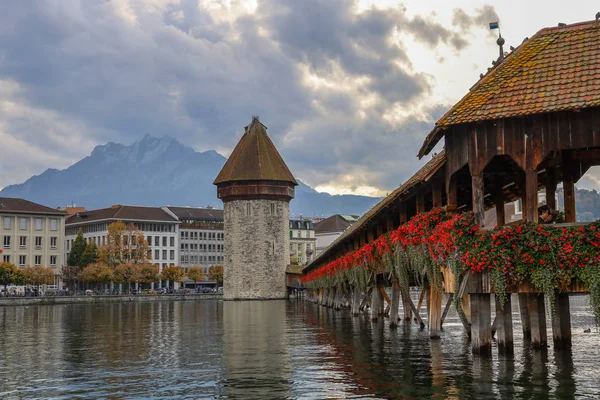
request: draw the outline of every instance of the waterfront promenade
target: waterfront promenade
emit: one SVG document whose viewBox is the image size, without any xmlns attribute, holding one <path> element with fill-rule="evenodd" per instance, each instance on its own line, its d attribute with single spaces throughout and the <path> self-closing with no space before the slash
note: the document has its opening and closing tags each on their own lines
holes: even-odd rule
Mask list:
<svg viewBox="0 0 600 400">
<path fill-rule="evenodd" d="M 121 295 L 88 295 L 66 296 L 50 296 L 28 297 L 0 297 L 0 307 L 7 306 L 53 305 L 64 304 L 90 304 L 109 303 L 132 302 L 178 301 L 193 300 L 222 300 L 222 294 L 218 293 L 177 293 L 173 294 L 141 294 L 131 295 L 127 294 Z"/>
</svg>

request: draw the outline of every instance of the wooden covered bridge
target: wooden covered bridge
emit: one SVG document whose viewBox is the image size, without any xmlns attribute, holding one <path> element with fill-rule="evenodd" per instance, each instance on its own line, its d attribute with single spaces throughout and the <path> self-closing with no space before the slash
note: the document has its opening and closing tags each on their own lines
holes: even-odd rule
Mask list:
<svg viewBox="0 0 600 400">
<path fill-rule="evenodd" d="M 418 172 L 362 217 L 304 269 L 307 284 L 313 288 L 311 300 L 337 308 L 348 303 L 356 316 L 370 305 L 372 319 L 389 312 L 392 327 L 397 325 L 400 299 L 403 303 L 403 320 L 409 322 L 415 318 L 424 326 L 419 313 L 423 300 L 427 306 L 427 325 L 432 338 L 439 337 L 445 316 L 452 301 L 458 306 L 462 321 L 471 338 L 473 353 L 491 353 L 492 328 L 496 331 L 500 351 L 513 352 L 513 335 L 510 296 L 496 296 L 496 317 L 491 316 L 491 294 L 497 290 L 496 281 L 504 281 L 507 294 L 518 293 L 524 336 L 536 347 L 545 346 L 547 340 L 546 313 L 552 313 L 552 332 L 555 346 L 571 346 L 569 294 L 592 292 L 592 305 L 599 309 L 600 281 L 579 271 L 600 271 L 600 237 L 595 224 L 585 225 L 576 222 L 575 184 L 593 165 L 600 165 L 600 20 L 575 24 L 543 29 L 498 61 L 436 124 L 419 151 L 419 159 L 428 156 L 443 139 L 446 144 Z M 432 258 L 436 273 L 412 274 L 404 281 L 384 266 L 380 238 L 388 238 L 396 231 L 396 243 L 400 243 L 399 232 L 413 217 L 442 208 L 445 219 L 470 210 L 476 228 L 473 237 L 485 236 L 493 246 L 479 252 L 479 267 L 465 262 L 464 254 L 454 254 L 453 268 L 449 259 Z M 545 191 L 546 204 L 555 211 L 557 186 L 562 183 L 564 197 L 564 222 L 538 228 L 539 191 Z M 523 219 L 513 226 L 505 227 L 504 204 L 519 199 L 523 205 Z M 486 265 L 485 251 L 492 253 L 507 249 L 516 261 L 495 257 Z M 349 272 L 361 268 L 369 269 L 366 284 L 358 284 Z M 407 286 L 422 286 L 421 297 L 417 305 L 411 301 Z M 484 212 L 495 208 L 497 226 L 485 226 Z M 569 257 L 579 260 L 577 265 L 551 265 Z M 553 306 L 547 310 L 543 295 L 554 292 Z M 525 257 L 536 269 L 535 273 L 522 272 Z M 516 249 L 520 236 L 529 238 L 522 248 Z M 442 291 L 451 294 L 443 310 Z M 499 259 L 504 263 L 504 276 L 498 274 Z M 398 263 L 398 251 L 392 251 L 391 261 Z M 424 249 L 432 246 L 425 239 L 420 245 Z M 554 280 L 539 275 L 547 270 Z M 543 250 L 553 256 L 538 258 Z M 392 287 L 390 300 L 385 286 Z M 577 238 L 573 246 L 567 238 Z"/>
</svg>

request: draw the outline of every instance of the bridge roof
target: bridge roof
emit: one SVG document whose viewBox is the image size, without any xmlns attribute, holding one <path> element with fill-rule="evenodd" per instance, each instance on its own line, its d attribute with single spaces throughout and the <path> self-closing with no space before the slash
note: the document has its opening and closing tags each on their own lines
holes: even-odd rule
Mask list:
<svg viewBox="0 0 600 400">
<path fill-rule="evenodd" d="M 600 106 L 600 20 L 596 20 L 569 25 L 542 29 L 499 62 L 471 88 L 469 92 L 441 118 L 426 139 L 419 153 L 420 158 L 429 153 L 443 136 L 446 129 L 453 125 L 496 119 Z"/>
<path fill-rule="evenodd" d="M 435 155 L 425 165 L 410 178 L 363 215 L 355 223 L 350 226 L 316 258 L 303 270 L 304 274 L 319 265 L 332 250 L 340 243 L 365 227 L 372 220 L 389 206 L 410 192 L 413 188 L 422 183 L 426 182 L 438 171 L 445 165 L 446 159 L 445 151 Z"/>
<path fill-rule="evenodd" d="M 253 117 L 251 124 L 247 126 L 245 132 L 220 172 L 213 183 L 217 184 L 235 181 L 282 181 L 291 183 L 297 185 L 296 181 L 274 145 L 266 133 L 266 128 L 258 119 L 258 117 Z"/>
</svg>

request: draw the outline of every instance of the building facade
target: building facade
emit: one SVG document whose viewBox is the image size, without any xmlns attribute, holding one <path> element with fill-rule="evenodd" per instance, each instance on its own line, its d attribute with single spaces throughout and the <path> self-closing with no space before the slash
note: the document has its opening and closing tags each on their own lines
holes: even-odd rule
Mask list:
<svg viewBox="0 0 600 400">
<path fill-rule="evenodd" d="M 286 277 L 285 272 L 290 260 L 289 249 L 289 202 L 294 196 L 296 181 L 266 133 L 266 127 L 254 116 L 251 124 L 245 128 L 244 134 L 215 180 L 218 196 L 224 203 L 225 254 L 224 275 L 224 300 L 260 299 L 282 299 L 287 297 Z"/>
<path fill-rule="evenodd" d="M 354 215 L 344 215 L 336 214 L 314 224 L 315 235 L 316 239 L 316 254 L 313 256 L 316 257 L 336 239 L 350 226 L 357 221 L 359 217 Z"/>
<path fill-rule="evenodd" d="M 315 257 L 316 240 L 313 222 L 309 220 L 289 220 L 290 254 L 290 265 L 306 265 Z"/>
<path fill-rule="evenodd" d="M 179 265 L 179 219 L 166 207 L 149 207 L 116 205 L 109 208 L 79 212 L 68 217 L 65 224 L 65 234 L 64 257 L 66 261 L 80 228 L 87 243 L 92 242 L 99 246 L 106 244 L 109 224 L 120 221 L 127 224 L 132 223 L 143 233 L 151 249 L 151 257 L 150 262 L 158 266 L 160 271 L 165 267 Z"/>
<path fill-rule="evenodd" d="M 63 251 L 65 220 L 65 212 L 24 200 L 15 198 L 0 198 L 0 236 L 2 236 L 0 261 L 12 263 L 21 268 L 28 266 L 46 266 L 53 268 L 55 279 L 55 284 L 59 284 L 64 258 Z"/>
<path fill-rule="evenodd" d="M 211 208 L 174 207 L 171 206 L 167 207 L 180 221 L 178 247 L 179 245 L 179 266 L 183 267 L 186 271 L 190 266 L 200 266 L 206 276 L 210 267 L 214 265 L 223 265 L 224 261 L 225 247 L 225 240 L 223 216 L 223 210 Z"/>
</svg>

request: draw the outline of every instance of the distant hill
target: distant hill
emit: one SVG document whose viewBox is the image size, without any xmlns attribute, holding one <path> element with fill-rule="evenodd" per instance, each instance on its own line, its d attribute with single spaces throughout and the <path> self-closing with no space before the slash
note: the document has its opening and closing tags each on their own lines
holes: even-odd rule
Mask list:
<svg viewBox="0 0 600 400">
<path fill-rule="evenodd" d="M 52 207 L 64 206 L 72 203 L 91 209 L 102 208 L 117 204 L 159 206 L 163 205 L 208 206 L 222 207 L 222 202 L 216 198 L 216 188 L 212 183 L 227 159 L 215 151 L 198 152 L 168 136 L 157 138 L 146 135 L 143 139 L 128 146 L 111 142 L 96 147 L 91 154 L 64 170 L 49 169 L 39 175 L 31 177 L 24 183 L 5 187 L 0 193 L 1 196 L 22 198 Z M 327 216 L 338 213 L 347 214 L 361 214 L 378 202 L 380 198 L 350 195 L 333 195 L 318 192 L 300 181 L 296 191 L 296 198 L 291 201 L 291 211 L 292 215 L 315 216 Z"/>
<path fill-rule="evenodd" d="M 600 194 L 596 190 L 576 189 L 575 193 L 576 215 L 577 221 L 584 222 L 591 222 L 600 219 Z M 562 188 L 557 189 L 558 207 L 560 210 L 564 210 L 564 197 Z"/>
</svg>

